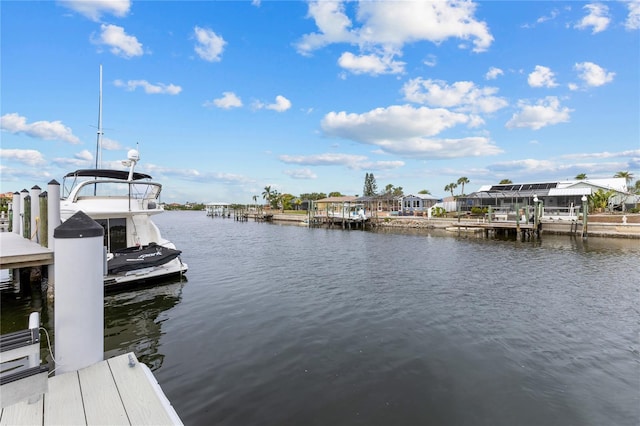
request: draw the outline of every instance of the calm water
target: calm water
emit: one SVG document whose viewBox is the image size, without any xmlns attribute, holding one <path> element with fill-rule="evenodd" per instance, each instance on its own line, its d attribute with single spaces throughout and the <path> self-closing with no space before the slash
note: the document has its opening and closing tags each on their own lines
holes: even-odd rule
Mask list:
<svg viewBox="0 0 640 426">
<path fill-rule="evenodd" d="M 202 212 L 168 212 L 155 220 L 165 235 L 184 251 L 183 258 L 189 265 L 188 280 L 146 289 L 107 295 L 105 309 L 107 357 L 133 350 L 151 369 L 186 425 L 638 425 L 640 421 L 640 242 L 591 238 L 586 242 L 568 237 L 544 236 L 541 242 L 495 241 L 436 233 L 339 231 L 209 218 Z M 15 320 L 26 323 L 26 314 L 40 301 L 2 299 L 3 331 Z M 44 307 L 44 321 L 50 324 L 50 308 Z"/>
</svg>

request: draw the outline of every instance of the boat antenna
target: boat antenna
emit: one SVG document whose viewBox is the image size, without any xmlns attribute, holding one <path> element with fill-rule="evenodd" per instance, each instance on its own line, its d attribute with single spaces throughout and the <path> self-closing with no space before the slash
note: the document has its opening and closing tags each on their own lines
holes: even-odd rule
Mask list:
<svg viewBox="0 0 640 426">
<path fill-rule="evenodd" d="M 99 97 L 99 101 L 98 124 L 97 138 L 96 153 L 96 162 L 95 169 L 102 168 L 101 150 L 102 152 L 102 138 L 103 134 L 102 121 L 102 64 L 100 64 L 100 68 Z"/>
<path fill-rule="evenodd" d="M 122 163 L 129 166 L 130 167 L 127 181 L 132 181 L 133 179 L 134 169 L 136 165 L 140 158 L 139 153 L 137 149 L 132 149 L 128 151 L 128 160 Z"/>
</svg>

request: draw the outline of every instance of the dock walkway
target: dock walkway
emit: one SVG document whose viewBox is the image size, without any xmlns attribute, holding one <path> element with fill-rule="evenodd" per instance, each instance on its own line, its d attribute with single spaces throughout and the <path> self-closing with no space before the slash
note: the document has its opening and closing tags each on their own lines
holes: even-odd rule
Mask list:
<svg viewBox="0 0 640 426">
<path fill-rule="evenodd" d="M 91 425 L 98 424 L 121 425 L 179 425 L 183 424 L 147 366 L 139 362 L 132 352 L 102 361 L 80 370 L 66 373 L 48 379 L 48 391 L 37 402 L 30 404 L 25 401 L 4 408 L 0 413 L 0 425 L 15 425 L 19 424 L 38 425 Z"/>
<path fill-rule="evenodd" d="M 41 246 L 37 243 L 23 237 L 15 233 L 7 232 L 0 232 L 0 269 L 14 269 L 53 264 L 54 260 L 53 250 Z"/>
</svg>

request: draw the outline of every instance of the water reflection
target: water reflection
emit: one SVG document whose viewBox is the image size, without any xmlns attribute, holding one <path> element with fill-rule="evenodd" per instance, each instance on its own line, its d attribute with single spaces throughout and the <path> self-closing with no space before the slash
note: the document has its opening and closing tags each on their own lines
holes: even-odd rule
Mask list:
<svg viewBox="0 0 640 426">
<path fill-rule="evenodd" d="M 180 281 L 165 283 L 152 287 L 105 295 L 105 338 L 104 342 L 105 354 L 105 359 L 129 352 L 134 352 L 139 360 L 147 365 L 153 372 L 161 367 L 165 356 L 158 351 L 162 334 L 162 323 L 170 317 L 166 314 L 181 301 L 183 287 L 187 280 L 183 277 Z"/>
</svg>

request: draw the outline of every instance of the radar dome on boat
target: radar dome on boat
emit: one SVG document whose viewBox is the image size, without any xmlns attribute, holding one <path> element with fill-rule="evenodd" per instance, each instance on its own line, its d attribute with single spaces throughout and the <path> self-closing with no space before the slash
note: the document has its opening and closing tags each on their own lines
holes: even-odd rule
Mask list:
<svg viewBox="0 0 640 426">
<path fill-rule="evenodd" d="M 128 159 L 131 161 L 139 161 L 139 153 L 137 150 L 133 149 L 132 149 L 128 151 Z"/>
</svg>

